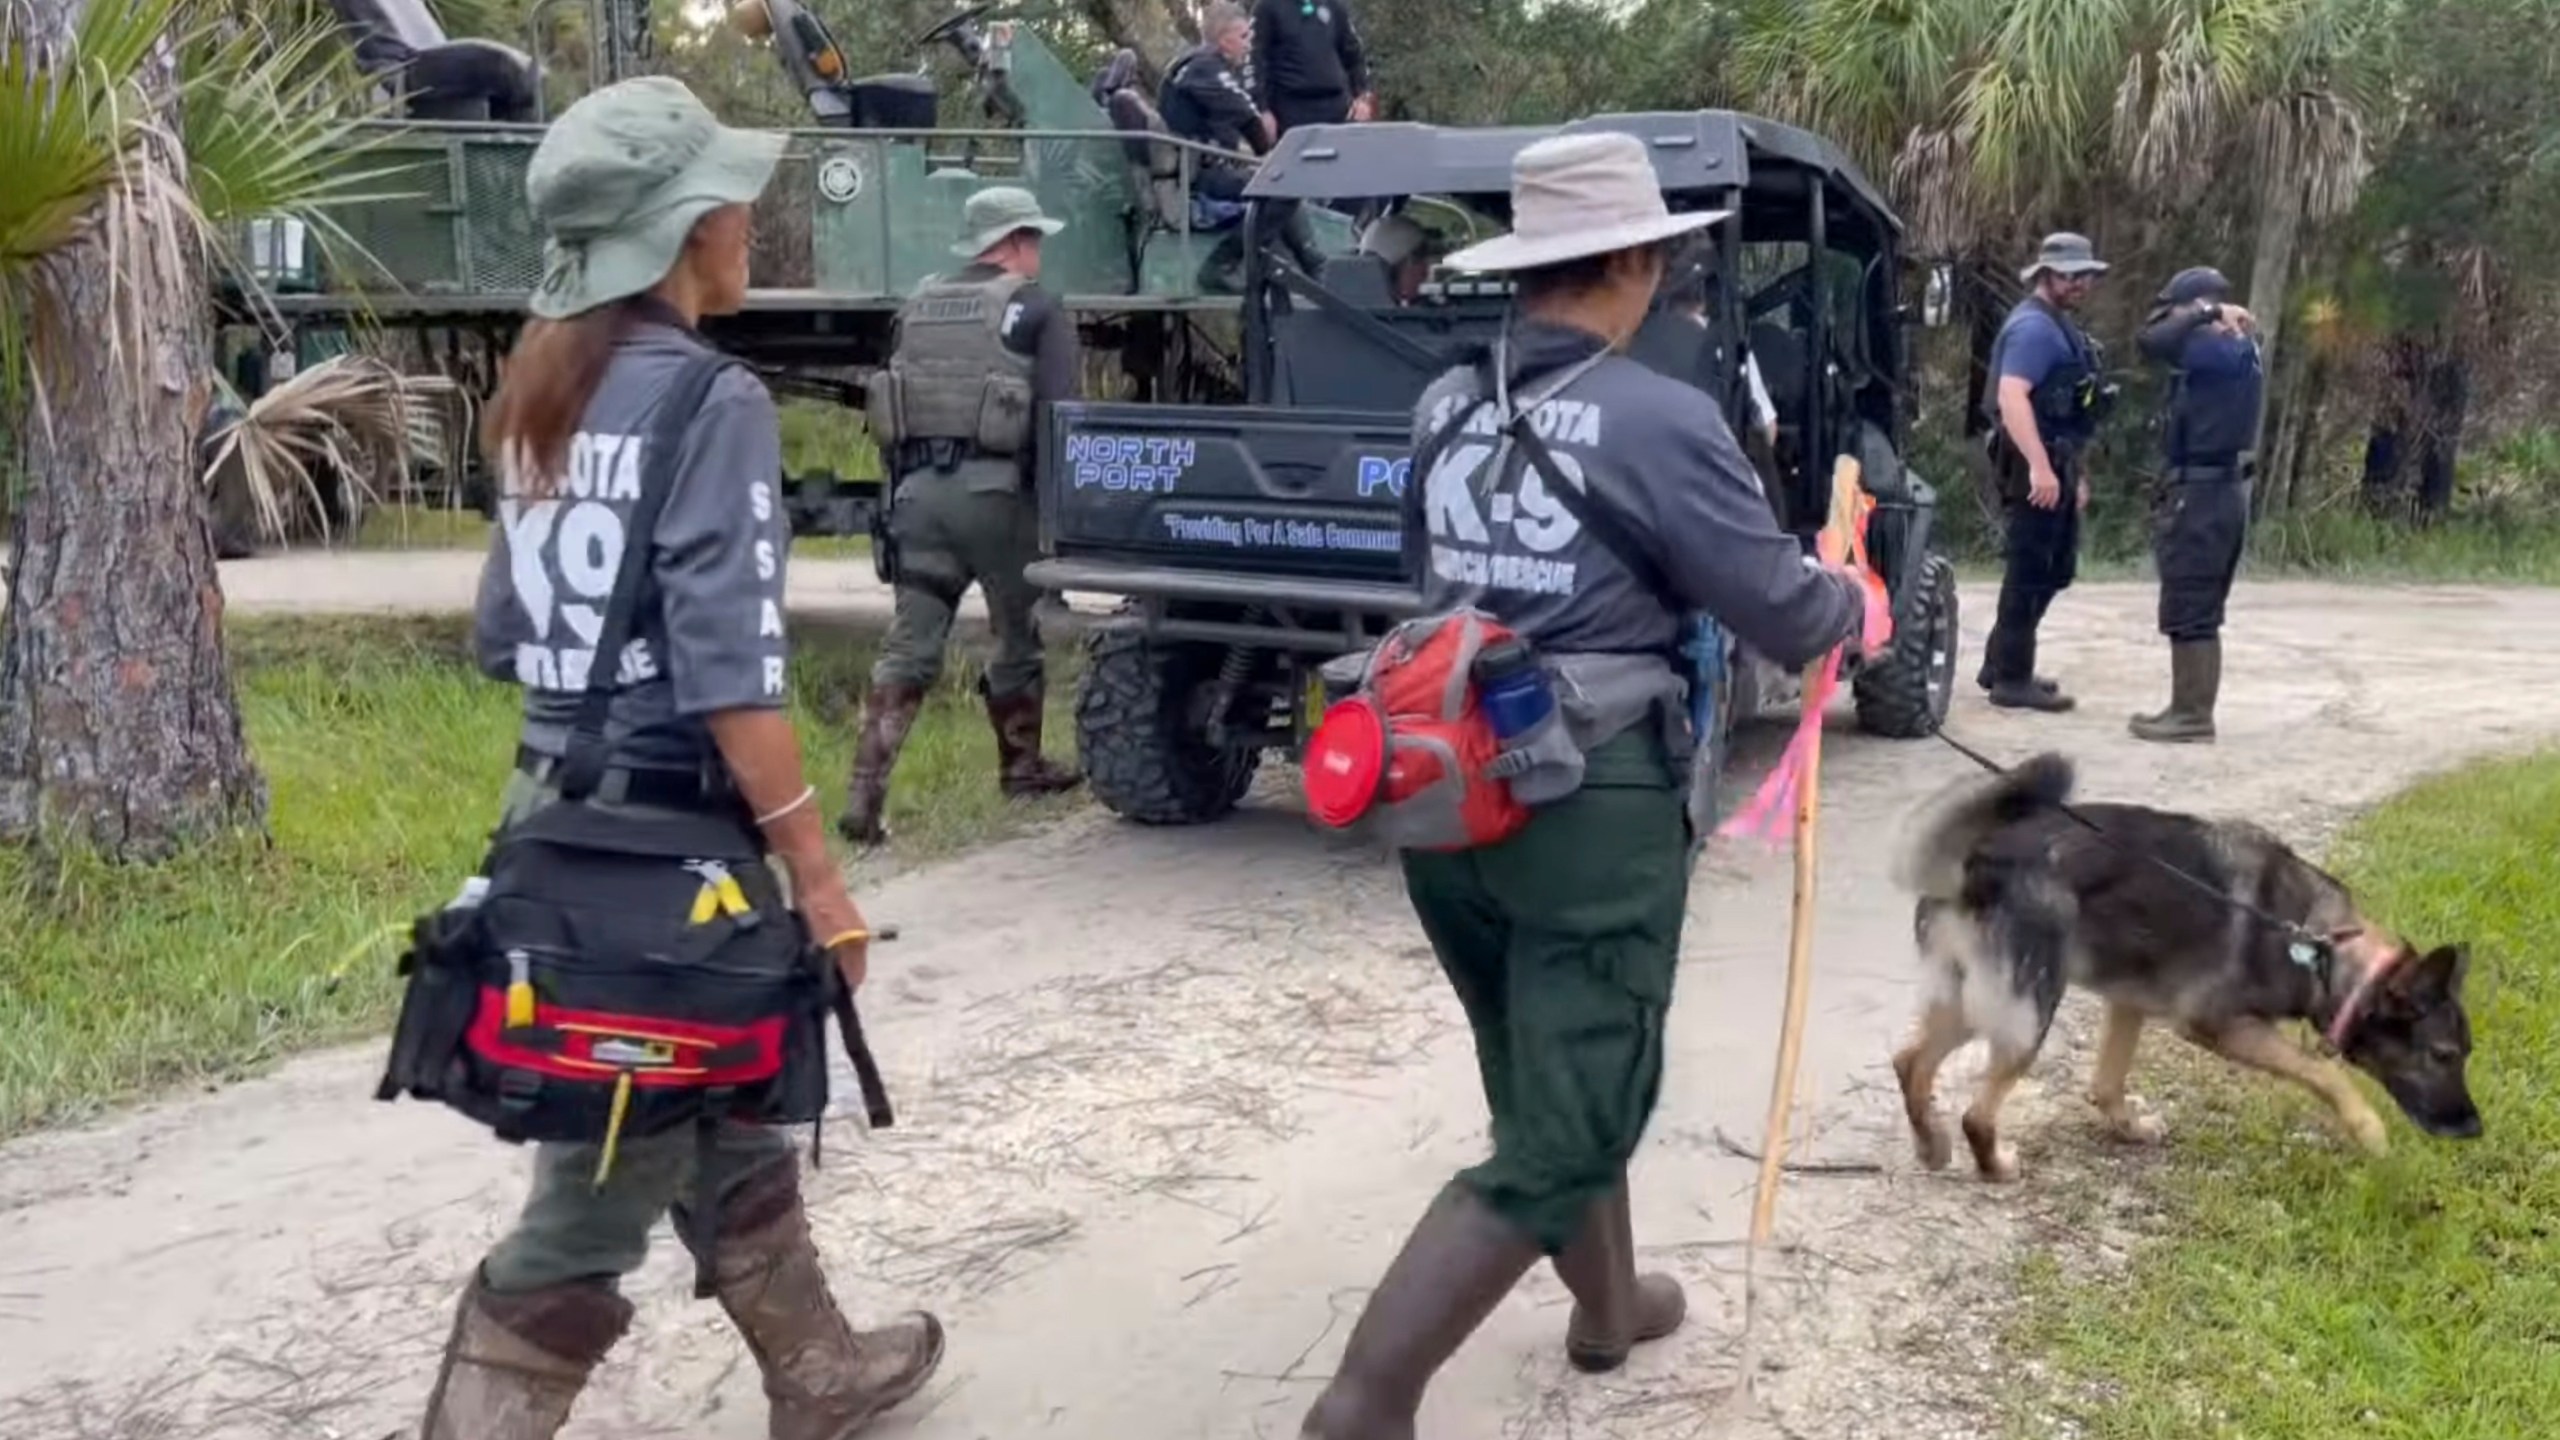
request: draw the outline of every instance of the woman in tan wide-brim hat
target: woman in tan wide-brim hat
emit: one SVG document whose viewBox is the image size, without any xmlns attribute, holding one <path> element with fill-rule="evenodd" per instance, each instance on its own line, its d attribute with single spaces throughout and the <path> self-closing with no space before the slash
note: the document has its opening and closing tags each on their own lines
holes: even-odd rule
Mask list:
<svg viewBox="0 0 2560 1440">
<path fill-rule="evenodd" d="M 1775 523 L 1731 431 L 1698 391 L 1623 354 L 1651 307 L 1669 245 L 1723 217 L 1668 210 L 1643 143 L 1622 133 L 1551 137 L 1515 158 L 1512 233 L 1451 255 L 1451 267 L 1511 276 L 1518 308 L 1490 355 L 1435 382 L 1416 407 L 1413 524 L 1428 526 L 1424 612 L 1477 607 L 1535 646 L 1580 769 L 1565 764 L 1518 834 L 1471 850 L 1407 850 L 1402 869 L 1419 922 L 1469 1018 L 1491 1123 L 1491 1155 L 1442 1188 L 1375 1289 L 1302 1433 L 1327 1440 L 1409 1440 L 1430 1378 L 1541 1258 L 1549 1259 L 1575 1300 L 1564 1335 L 1567 1359 L 1586 1372 L 1618 1368 L 1635 1345 L 1671 1334 L 1686 1314 L 1677 1279 L 1636 1272 L 1627 1171 L 1657 1098 L 1687 893 L 1691 845 L 1685 789 L 1694 743 L 1677 647 L 1692 612 L 1706 610 L 1763 657 L 1792 669 L 1842 642 L 1862 613 L 1856 582 L 1815 565 Z M 1521 413 L 1551 454 L 1553 474 L 1527 463 L 1501 433 Z M 1574 486 L 1579 506 L 1558 499 L 1553 484 Z"/>
</svg>

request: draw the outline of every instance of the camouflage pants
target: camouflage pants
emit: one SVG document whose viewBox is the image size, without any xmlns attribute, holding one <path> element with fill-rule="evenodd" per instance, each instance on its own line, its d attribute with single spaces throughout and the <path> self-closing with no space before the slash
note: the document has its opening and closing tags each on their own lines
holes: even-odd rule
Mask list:
<svg viewBox="0 0 2560 1440">
<path fill-rule="evenodd" d="M 698 1142 L 690 1129 L 622 1141 L 604 1186 L 594 1184 L 601 1145 L 545 1143 L 534 1146 L 534 1183 L 517 1225 L 487 1254 L 482 1273 L 492 1291 L 514 1295 L 583 1279 L 611 1282 L 638 1269 L 647 1257 L 651 1229 L 663 1218 L 691 1208 L 707 1179 L 698 1174 Z M 770 1165 L 796 1163 L 785 1134 L 765 1127 L 729 1123 L 719 1132 L 709 1184 L 724 1198 Z M 502 824 L 511 824 L 556 799 L 557 791 L 521 773 L 511 776 L 502 803 Z M 656 812 L 645 806 L 626 807 L 639 819 Z"/>
<path fill-rule="evenodd" d="M 1658 1100 L 1665 1032 L 1688 889 L 1689 840 L 1682 781 L 1657 734 L 1641 726 L 1593 751 L 1581 791 L 1539 811 L 1522 832 L 1500 845 L 1456 853 L 1407 852 L 1403 865 L 1411 901 L 1469 1020 L 1491 1119 L 1493 1155 L 1456 1179 L 1554 1255 L 1581 1230 L 1591 1205 L 1618 1185 Z"/>
<path fill-rule="evenodd" d="M 924 473 L 900 480 L 890 523 L 897 563 L 894 620 L 871 677 L 873 686 L 900 685 L 929 690 L 940 678 L 959 601 L 974 582 L 984 593 L 997 648 L 986 675 L 990 696 L 1001 699 L 1039 687 L 1044 675 L 1043 651 L 1034 612 L 1041 592 L 1024 579 L 1024 568 L 1039 556 L 1038 513 L 1032 497 L 1013 486 L 998 491 L 973 484 L 969 475 Z"/>
</svg>

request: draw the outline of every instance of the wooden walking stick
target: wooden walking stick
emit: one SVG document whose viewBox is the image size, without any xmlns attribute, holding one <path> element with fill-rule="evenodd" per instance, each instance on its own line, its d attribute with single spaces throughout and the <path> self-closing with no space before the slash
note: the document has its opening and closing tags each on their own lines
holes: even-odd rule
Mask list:
<svg viewBox="0 0 2560 1440">
<path fill-rule="evenodd" d="M 1779 1044 L 1745 1254 L 1745 1292 L 1739 1380 L 1730 1394 L 1735 1405 L 1752 1392 L 1758 1367 L 1758 1259 L 1771 1241 L 1802 1051 L 1803 1028 L 1809 1001 L 1813 928 L 1818 877 L 1821 761 L 1824 710 L 1836 689 L 1843 649 L 1837 649 L 1805 667 L 1803 713 L 1796 737 L 1754 803 L 1727 831 L 1771 831 L 1781 802 L 1792 798 L 1794 879 L 1788 967 Z M 1858 463 L 1843 455 L 1835 467 L 1829 516 L 1816 544 L 1823 559 L 1833 563 L 1856 561 L 1867 584 L 1862 644 L 1870 651 L 1890 636 L 1890 611 L 1865 554 L 1864 531 L 1874 501 L 1862 490 Z"/>
</svg>

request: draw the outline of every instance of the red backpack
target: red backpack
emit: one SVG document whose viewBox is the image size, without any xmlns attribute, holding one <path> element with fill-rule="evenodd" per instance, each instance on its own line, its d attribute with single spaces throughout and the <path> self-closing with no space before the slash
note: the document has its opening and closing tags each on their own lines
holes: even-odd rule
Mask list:
<svg viewBox="0 0 2560 1440">
<path fill-rule="evenodd" d="M 1397 849 L 1454 851 L 1498 844 L 1523 829 L 1531 813 L 1489 769 L 1501 753 L 1500 742 L 1478 700 L 1471 673 L 1478 654 L 1514 635 L 1482 610 L 1464 608 L 1399 624 L 1371 651 L 1355 692 L 1330 706 L 1309 741 L 1302 764 L 1303 784 L 1312 817 L 1330 829 L 1347 830 L 1369 821 L 1376 835 Z"/>
</svg>

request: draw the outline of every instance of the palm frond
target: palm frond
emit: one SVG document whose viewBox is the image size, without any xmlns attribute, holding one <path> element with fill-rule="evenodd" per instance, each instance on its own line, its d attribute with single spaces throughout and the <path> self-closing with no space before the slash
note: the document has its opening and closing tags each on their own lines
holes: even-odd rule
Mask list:
<svg viewBox="0 0 2560 1440">
<path fill-rule="evenodd" d="M 213 434 L 214 453 L 204 476 L 208 489 L 235 482 L 247 499 L 262 533 L 276 542 L 289 538 L 295 515 L 317 516 L 324 539 L 328 534 L 324 485 L 346 486 L 353 511 L 377 503 L 414 463 L 439 463 L 446 457 L 447 413 L 463 395 L 447 376 L 407 375 L 379 357 L 343 354 L 304 370 L 248 403 L 241 417 Z"/>
</svg>

